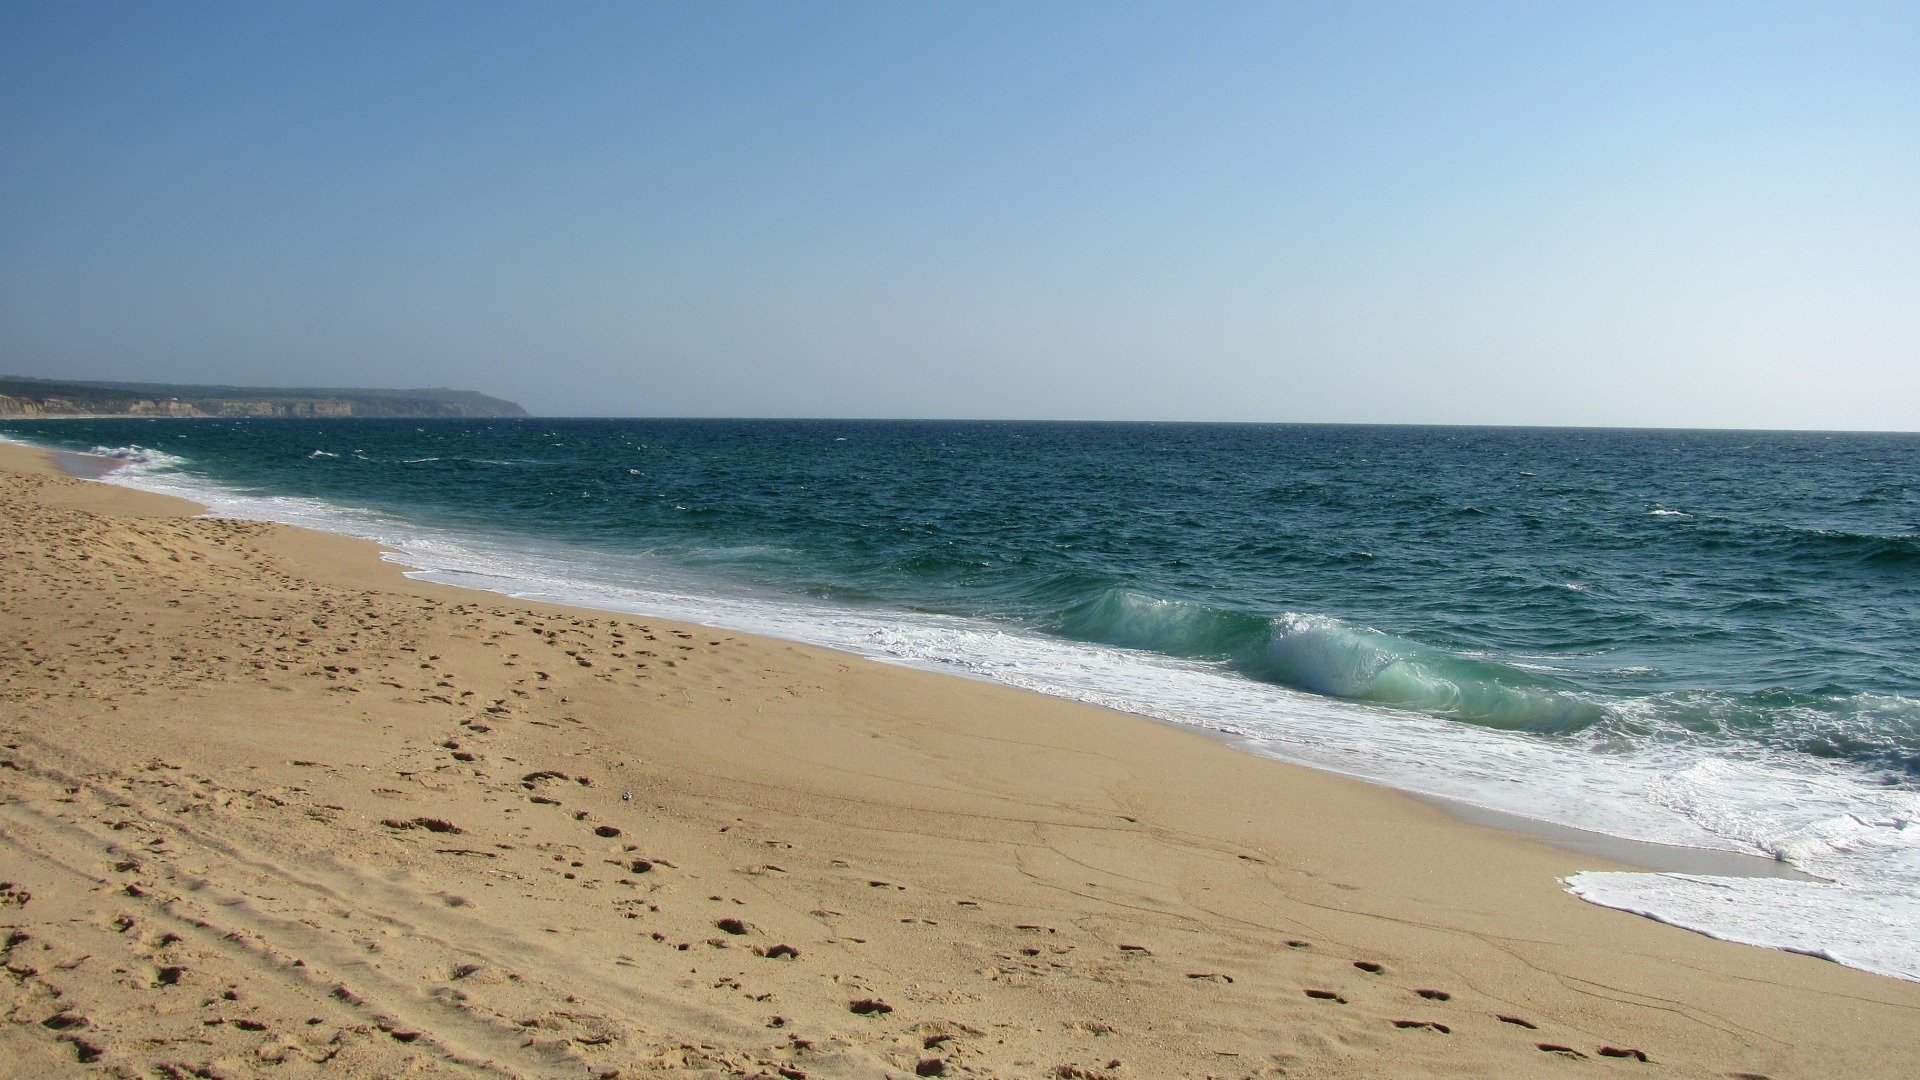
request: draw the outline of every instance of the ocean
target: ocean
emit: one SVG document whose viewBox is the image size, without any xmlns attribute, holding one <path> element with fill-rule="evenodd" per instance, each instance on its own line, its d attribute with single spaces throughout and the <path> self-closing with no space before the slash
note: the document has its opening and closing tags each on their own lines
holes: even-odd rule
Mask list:
<svg viewBox="0 0 1920 1080">
<path fill-rule="evenodd" d="M 1798 951 L 1898 977 L 1920 980 L 1920 435 L 1892 434 L 1199 424 L 720 420 L 6 420 L 0 437 L 122 459 L 110 482 L 197 499 L 222 515 L 280 521 L 378 540 L 417 577 L 531 598 L 688 620 L 828 646 L 894 663 L 981 678 L 1209 730 L 1255 752 L 1526 818 L 1646 842 L 1751 854 L 1802 870 L 1801 877 L 1592 872 L 1567 879 L 1574 894 L 1727 939 Z"/>
</svg>

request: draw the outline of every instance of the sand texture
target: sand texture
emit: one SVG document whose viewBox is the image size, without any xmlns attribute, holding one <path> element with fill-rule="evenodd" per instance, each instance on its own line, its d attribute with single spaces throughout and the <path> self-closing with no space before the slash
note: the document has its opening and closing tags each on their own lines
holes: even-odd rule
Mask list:
<svg viewBox="0 0 1920 1080">
<path fill-rule="evenodd" d="M 1717 942 L 1567 897 L 1555 880 L 1597 860 L 1475 825 L 1389 791 L 1256 758 L 1196 734 L 1059 701 L 724 631 L 530 604 L 409 582 L 362 543 L 270 525 L 198 518 L 189 504 L 56 475 L 33 451 L 0 452 L 0 1075 L 1109 1078 L 1262 1077 L 1920 1077 L 1920 986 L 1803 957 Z"/>
</svg>

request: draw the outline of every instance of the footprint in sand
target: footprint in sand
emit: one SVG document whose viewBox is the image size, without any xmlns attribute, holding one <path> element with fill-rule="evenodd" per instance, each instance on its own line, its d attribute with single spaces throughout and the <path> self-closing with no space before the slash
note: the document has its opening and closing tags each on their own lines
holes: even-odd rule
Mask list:
<svg viewBox="0 0 1920 1080">
<path fill-rule="evenodd" d="M 63 1034 L 60 1038 L 74 1046 L 78 1063 L 85 1064 L 92 1063 L 102 1056 L 104 1049 L 100 1046 L 76 1035 Z"/>
<path fill-rule="evenodd" d="M 465 831 L 444 819 L 417 817 L 412 819 L 385 819 L 381 822 L 386 827 L 397 830 L 424 829 L 430 832 L 448 834 L 460 834 Z"/>
</svg>

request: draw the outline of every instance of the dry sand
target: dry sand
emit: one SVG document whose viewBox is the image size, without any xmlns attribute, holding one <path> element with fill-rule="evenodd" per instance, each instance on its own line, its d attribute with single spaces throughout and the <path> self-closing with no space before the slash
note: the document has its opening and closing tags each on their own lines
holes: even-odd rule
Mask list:
<svg viewBox="0 0 1920 1080">
<path fill-rule="evenodd" d="M 1920 987 L 1813 959 L 1713 941 L 1568 897 L 1555 880 L 1597 860 L 1459 820 L 1394 792 L 1257 758 L 1192 733 L 1043 697 L 724 631 L 530 604 L 407 581 L 360 542 L 264 524 L 196 518 L 190 504 L 60 476 L 34 451 L 0 447 L 0 996 L 0 1074 L 855 1077 L 1245 1077 L 1920 1076 Z"/>
</svg>

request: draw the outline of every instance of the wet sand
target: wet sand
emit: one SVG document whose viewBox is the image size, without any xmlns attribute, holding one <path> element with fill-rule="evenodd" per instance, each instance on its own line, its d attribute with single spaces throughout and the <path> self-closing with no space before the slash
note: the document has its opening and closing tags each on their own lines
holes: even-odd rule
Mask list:
<svg viewBox="0 0 1920 1080">
<path fill-rule="evenodd" d="M 191 504 L 66 477 L 38 452 L 0 446 L 0 995 L 0 1074 L 852 1077 L 1920 1076 L 1920 987 L 1814 959 L 1715 941 L 1568 897 L 1557 878 L 1616 865 L 1361 783 L 1259 759 L 1202 735 L 1070 703 L 732 632 L 548 606 L 408 581 L 362 542 L 266 524 L 197 518 Z"/>
</svg>

